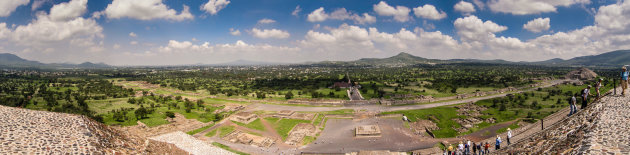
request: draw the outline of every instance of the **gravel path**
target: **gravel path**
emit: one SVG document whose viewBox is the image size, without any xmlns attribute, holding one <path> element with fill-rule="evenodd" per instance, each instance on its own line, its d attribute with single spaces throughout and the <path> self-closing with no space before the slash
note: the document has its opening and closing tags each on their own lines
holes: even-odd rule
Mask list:
<svg viewBox="0 0 630 155">
<path fill-rule="evenodd" d="M 178 132 L 174 132 L 154 137 L 149 139 L 175 144 L 179 148 L 188 152 L 191 154 L 200 155 L 236 155 L 236 154 L 211 145 L 195 138 L 181 131 L 176 131 Z"/>
<path fill-rule="evenodd" d="M 594 121 L 594 127 L 590 132 L 585 135 L 586 139 L 583 142 L 585 151 L 579 153 L 594 154 L 630 154 L 630 114 L 630 97 L 614 97 L 608 99 L 607 102 L 602 103 L 601 111 L 598 116 Z"/>
<path fill-rule="evenodd" d="M 97 147 L 91 144 L 95 144 L 99 141 L 87 127 L 86 120 L 77 115 L 39 111 L 10 107 L 0 106 L 0 154 L 47 154 L 51 153 L 68 154 L 86 154 L 100 152 Z"/>
</svg>

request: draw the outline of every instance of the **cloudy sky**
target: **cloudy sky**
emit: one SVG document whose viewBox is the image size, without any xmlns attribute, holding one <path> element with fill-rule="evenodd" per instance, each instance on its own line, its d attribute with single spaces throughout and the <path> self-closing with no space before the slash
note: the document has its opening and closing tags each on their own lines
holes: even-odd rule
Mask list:
<svg viewBox="0 0 630 155">
<path fill-rule="evenodd" d="M 630 1 L 603 0 L 387 0 L 159 0 L 0 0 L 0 53 L 12 53 L 27 59 L 45 62 L 102 62 L 114 65 L 145 65 L 208 64 L 245 60 L 271 62 L 297 62 L 331 60 L 354 60 L 367 57 L 387 57 L 403 52 L 427 58 L 447 59 L 462 58 L 489 59 L 502 59 L 514 61 L 536 61 L 557 58 L 567 59 L 572 57 L 596 54 L 621 49 L 630 49 Z"/>
</svg>

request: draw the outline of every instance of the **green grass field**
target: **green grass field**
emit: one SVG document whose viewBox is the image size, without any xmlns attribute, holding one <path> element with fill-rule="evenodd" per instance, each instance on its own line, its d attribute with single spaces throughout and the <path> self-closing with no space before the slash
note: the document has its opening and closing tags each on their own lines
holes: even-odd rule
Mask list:
<svg viewBox="0 0 630 155">
<path fill-rule="evenodd" d="M 261 131 L 265 131 L 265 128 L 262 123 L 259 117 L 258 119 L 257 119 L 253 121 L 248 124 L 245 124 L 240 122 L 232 121 L 234 123 L 240 126 L 246 127 L 252 129 L 258 130 Z"/>
<path fill-rule="evenodd" d="M 301 123 L 310 123 L 310 121 L 309 120 L 291 119 L 283 119 L 273 122 L 270 122 L 279 135 L 281 135 L 283 140 L 286 140 L 290 131 L 298 124 Z"/>
<path fill-rule="evenodd" d="M 186 134 L 192 135 L 202 132 L 208 129 L 214 125 L 214 123 L 211 124 L 191 131 L 186 132 L 188 133 Z"/>
</svg>

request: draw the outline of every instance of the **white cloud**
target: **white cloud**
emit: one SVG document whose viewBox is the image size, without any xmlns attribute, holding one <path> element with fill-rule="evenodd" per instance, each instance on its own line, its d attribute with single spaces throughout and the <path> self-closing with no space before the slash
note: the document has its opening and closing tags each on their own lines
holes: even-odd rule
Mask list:
<svg viewBox="0 0 630 155">
<path fill-rule="evenodd" d="M 320 22 L 324 21 L 328 18 L 328 14 L 326 14 L 323 7 L 320 7 L 312 12 L 307 16 L 307 20 L 310 22 Z"/>
<path fill-rule="evenodd" d="M 230 34 L 234 36 L 240 36 L 241 34 L 240 30 L 232 28 L 228 29 L 230 30 Z"/>
<path fill-rule="evenodd" d="M 43 4 L 48 3 L 53 1 L 51 0 L 33 0 L 33 2 L 31 6 L 31 11 L 34 11 L 41 7 Z"/>
<path fill-rule="evenodd" d="M 484 10 L 485 8 L 485 3 L 480 0 L 473 0 L 473 2 L 480 10 Z"/>
<path fill-rule="evenodd" d="M 369 24 L 377 22 L 376 21 L 376 17 L 372 16 L 367 13 L 363 13 L 362 16 L 359 15 L 348 11 L 344 8 L 339 8 L 329 14 L 326 13 L 323 7 L 320 7 L 320 8 L 314 11 L 310 14 L 308 16 L 308 20 L 311 22 L 320 22 L 324 21 L 328 19 L 341 20 L 353 20 L 355 23 L 360 24 Z"/>
<path fill-rule="evenodd" d="M 297 6 L 296 7 L 292 13 L 291 12 L 292 15 L 297 17 L 302 10 L 300 6 L 299 5 Z"/>
<path fill-rule="evenodd" d="M 270 38 L 281 39 L 288 38 L 290 35 L 287 31 L 275 29 L 265 29 L 261 30 L 256 28 L 252 28 L 251 33 L 254 37 L 259 38 L 265 39 Z"/>
<path fill-rule="evenodd" d="M 489 0 L 488 3 L 489 8 L 494 12 L 510 13 L 516 15 L 522 15 L 543 13 L 550 12 L 556 12 L 557 6 L 568 7 L 574 4 L 590 4 L 590 0 Z"/>
<path fill-rule="evenodd" d="M 131 18 L 142 20 L 165 19 L 179 21 L 191 19 L 194 19 L 194 16 L 189 12 L 189 6 L 183 5 L 183 10 L 178 14 L 174 9 L 170 9 L 160 0 L 115 0 L 110 4 L 109 4 L 105 10 L 107 17 L 111 19 L 117 19 L 126 17 Z"/>
<path fill-rule="evenodd" d="M 119 49 L 122 47 L 118 44 L 115 44 L 111 47 L 114 49 Z"/>
<path fill-rule="evenodd" d="M 86 0 L 73 0 L 71 1 L 55 5 L 51 8 L 50 15 L 43 11 L 36 14 L 36 18 L 29 23 L 25 25 L 12 26 L 13 30 L 7 28 L 5 23 L 0 23 L 0 39 L 5 39 L 12 44 L 5 46 L 16 51 L 21 51 L 23 56 L 45 62 L 53 60 L 70 61 L 84 61 L 98 58 L 104 49 L 102 40 L 105 36 L 102 34 L 103 28 L 92 19 L 86 19 L 80 16 L 85 13 L 86 4 Z M 61 8 L 65 10 L 58 10 Z"/>
<path fill-rule="evenodd" d="M 12 12 L 16 10 L 17 7 L 28 4 L 30 0 L 4 0 L 0 1 L 0 17 L 5 17 L 9 16 Z"/>
<path fill-rule="evenodd" d="M 260 20 L 256 23 L 260 25 L 261 24 L 269 24 L 277 22 L 276 21 L 271 19 L 265 18 Z"/>
<path fill-rule="evenodd" d="M 531 32 L 535 32 L 536 33 L 548 30 L 550 27 L 550 18 L 536 18 L 536 19 L 529 21 L 525 24 L 524 23 L 523 28 Z"/>
<path fill-rule="evenodd" d="M 373 9 L 378 15 L 385 16 L 393 16 L 395 21 L 401 22 L 405 22 L 409 20 L 409 14 L 411 10 L 409 8 L 402 6 L 396 6 L 395 8 L 389 5 L 385 2 L 381 1 L 377 4 L 373 5 Z"/>
<path fill-rule="evenodd" d="M 221 10 L 225 8 L 230 2 L 229 0 L 209 0 L 208 2 L 203 5 L 202 5 L 201 9 L 207 11 L 205 12 L 212 14 L 210 15 L 215 15 Z"/>
<path fill-rule="evenodd" d="M 488 40 L 495 37 L 494 33 L 500 32 L 508 29 L 506 28 L 508 27 L 499 25 L 491 21 L 485 21 L 485 22 L 473 15 L 470 16 L 456 19 L 454 25 L 456 29 L 458 34 L 462 40 L 467 41 L 479 41 Z"/>
<path fill-rule="evenodd" d="M 127 52 L 116 56 L 112 58 L 113 64 L 130 65 L 159 65 L 182 64 L 193 64 L 197 63 L 210 64 L 223 63 L 238 60 L 250 60 L 270 62 L 297 62 L 296 59 L 287 59 L 287 57 L 300 57 L 304 55 L 298 47 L 275 46 L 267 44 L 249 44 L 239 40 L 233 43 L 225 44 L 211 44 L 208 42 L 197 44 L 187 41 L 182 41 L 170 40 L 167 44 L 150 50 L 139 52 Z"/>
<path fill-rule="evenodd" d="M 474 13 L 476 11 L 474 5 L 472 3 L 464 1 L 460 1 L 454 6 L 454 10 L 460 12 L 467 14 Z"/>
<path fill-rule="evenodd" d="M 135 37 L 133 38 L 137 37 L 137 34 L 133 33 L 135 32 L 130 32 L 129 35 L 131 37 Z"/>
<path fill-rule="evenodd" d="M 358 16 L 358 15 L 353 16 L 353 21 L 354 19 L 355 23 L 360 24 L 368 24 L 375 23 L 376 21 L 376 17 L 372 16 L 367 13 L 363 13 L 362 16 Z"/>
<path fill-rule="evenodd" d="M 447 16 L 445 12 L 441 11 L 438 11 L 435 6 L 429 4 L 425 4 L 424 6 L 417 7 L 413 9 L 414 13 L 416 17 L 421 17 L 426 19 L 437 20 L 445 18 Z"/>
<path fill-rule="evenodd" d="M 73 0 L 73 1 L 61 3 L 56 5 L 51 8 L 50 12 L 50 16 L 52 20 L 61 21 L 66 21 L 72 19 L 73 19 L 82 15 L 87 11 L 87 0 Z"/>
<path fill-rule="evenodd" d="M 137 45 L 139 43 L 136 41 L 132 41 L 128 44 L 133 45 Z"/>
</svg>

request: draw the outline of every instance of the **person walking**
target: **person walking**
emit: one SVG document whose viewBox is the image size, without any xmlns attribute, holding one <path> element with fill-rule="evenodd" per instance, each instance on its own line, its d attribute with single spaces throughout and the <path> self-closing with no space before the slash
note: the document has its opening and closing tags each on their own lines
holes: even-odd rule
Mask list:
<svg viewBox="0 0 630 155">
<path fill-rule="evenodd" d="M 458 146 L 457 152 L 462 153 L 464 152 L 464 146 L 463 141 L 460 141 L 459 145 Z"/>
<path fill-rule="evenodd" d="M 569 100 L 570 108 L 570 112 L 568 116 L 570 116 L 576 113 L 577 111 L 577 106 L 576 108 L 577 101 L 576 96 L 577 98 L 577 93 L 575 93 Z"/>
<path fill-rule="evenodd" d="M 472 146 L 472 151 L 473 149 L 472 153 L 473 155 L 477 155 L 477 146 L 476 148 L 477 144 L 474 142 L 473 141 L 471 148 Z"/>
<path fill-rule="evenodd" d="M 467 140 L 467 143 L 465 144 L 466 146 L 465 152 L 463 153 L 467 154 L 470 154 L 470 152 L 472 144 L 470 140 Z"/>
<path fill-rule="evenodd" d="M 601 77 L 595 85 L 596 95 L 597 95 L 596 98 L 600 98 L 601 97 L 600 90 L 602 86 L 602 82 L 603 80 Z"/>
<path fill-rule="evenodd" d="M 489 154 L 490 153 L 489 149 L 490 145 L 488 142 L 486 142 L 484 148 L 485 146 L 485 154 Z"/>
<path fill-rule="evenodd" d="M 479 145 L 478 143 L 476 147 L 479 152 L 480 155 L 482 155 L 483 154 L 482 145 L 484 143 L 480 142 Z"/>
<path fill-rule="evenodd" d="M 587 88 L 583 89 L 582 92 L 582 102 L 581 109 L 587 108 L 586 107 L 588 103 L 588 96 L 592 95 L 590 93 L 591 85 L 588 85 Z"/>
<path fill-rule="evenodd" d="M 508 128 L 507 131 L 507 141 L 508 147 L 511 143 L 510 140 L 512 136 L 512 132 L 510 128 Z"/>
<path fill-rule="evenodd" d="M 454 149 L 452 145 L 449 145 L 448 150 L 448 154 L 451 155 L 452 155 Z"/>
<path fill-rule="evenodd" d="M 620 83 L 622 90 L 622 96 L 625 96 L 625 90 L 627 89 L 628 85 L 628 78 L 630 75 L 630 71 L 629 73 L 624 65 L 622 68 L 622 69 L 620 81 L 621 81 Z"/>
<path fill-rule="evenodd" d="M 498 134 L 496 139 L 495 146 L 495 150 L 499 150 L 500 148 L 500 143 L 502 142 L 499 135 Z"/>
</svg>

